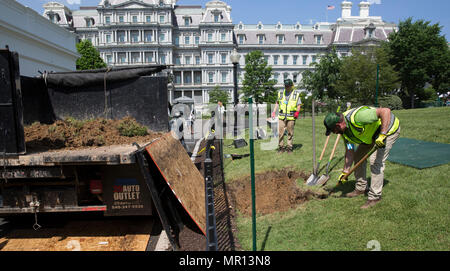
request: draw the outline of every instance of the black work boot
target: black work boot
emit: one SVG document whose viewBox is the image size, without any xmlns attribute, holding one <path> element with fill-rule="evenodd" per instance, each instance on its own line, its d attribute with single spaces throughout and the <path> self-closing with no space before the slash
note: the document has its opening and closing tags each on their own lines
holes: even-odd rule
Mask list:
<svg viewBox="0 0 450 271">
<path fill-rule="evenodd" d="M 285 152 L 285 148 L 283 147 L 279 147 L 277 153 L 280 154 L 284 152 Z"/>
</svg>

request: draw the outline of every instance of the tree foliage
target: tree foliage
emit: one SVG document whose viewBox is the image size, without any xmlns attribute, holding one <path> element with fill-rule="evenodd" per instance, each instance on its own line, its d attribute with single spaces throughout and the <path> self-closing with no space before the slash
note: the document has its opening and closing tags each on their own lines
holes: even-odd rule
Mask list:
<svg viewBox="0 0 450 271">
<path fill-rule="evenodd" d="M 106 68 L 107 66 L 104 62 L 100 56 L 99 52 L 98 52 L 89 40 L 84 40 L 76 44 L 76 46 L 78 53 L 82 56 L 76 60 L 76 66 L 77 70 L 82 70 L 95 69 Z"/>
<path fill-rule="evenodd" d="M 276 90 L 274 86 L 276 84 L 275 80 L 269 78 L 272 76 L 272 67 L 268 65 L 266 61 L 262 52 L 258 50 L 248 53 L 245 57 L 245 62 L 246 64 L 244 69 L 245 71 L 241 92 L 242 92 L 245 100 L 252 96 L 255 104 L 269 103 L 275 103 L 277 98 L 277 94 Z"/>
<path fill-rule="evenodd" d="M 219 100 L 220 100 L 225 107 L 229 100 L 229 95 L 227 91 L 220 89 L 220 87 L 219 86 L 215 86 L 213 90 L 209 91 L 209 99 L 210 103 L 217 104 Z"/>
<path fill-rule="evenodd" d="M 351 56 L 345 57 L 342 61 L 342 66 L 340 72 L 340 77 L 336 82 L 336 90 L 337 96 L 346 101 L 350 101 L 354 104 L 363 104 L 370 105 L 375 104 L 375 96 L 380 97 L 390 94 L 394 94 L 399 87 L 397 74 L 388 62 L 388 57 L 385 49 L 379 48 L 364 48 L 360 50 L 354 49 Z M 377 73 L 377 65 L 379 69 L 378 92 L 376 94 Z"/>
<path fill-rule="evenodd" d="M 399 30 L 389 35 L 389 41 L 384 44 L 388 51 L 390 62 L 399 73 L 401 81 L 401 96 L 409 98 L 409 107 L 414 108 L 417 96 L 423 89 L 426 83 L 431 83 L 434 89 L 441 93 L 446 93 L 449 89 L 450 52 L 445 37 L 440 34 L 442 27 L 438 24 L 430 25 L 429 21 L 420 20 L 413 22 L 411 17 L 403 21 L 401 21 L 398 26 Z"/>
<path fill-rule="evenodd" d="M 313 71 L 308 70 L 302 73 L 302 80 L 299 87 L 308 90 L 314 97 L 320 99 L 324 97 L 325 91 L 327 96 L 331 98 L 338 98 L 338 94 L 336 92 L 336 83 L 340 76 L 341 60 L 338 56 L 334 47 L 333 46 L 332 51 L 324 55 L 320 56 L 320 62 L 315 62 L 310 65 L 314 67 Z"/>
</svg>

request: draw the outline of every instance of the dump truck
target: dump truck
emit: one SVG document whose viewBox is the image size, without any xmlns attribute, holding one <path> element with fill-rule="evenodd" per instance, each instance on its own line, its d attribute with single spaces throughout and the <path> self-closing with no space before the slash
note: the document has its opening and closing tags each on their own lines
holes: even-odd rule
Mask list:
<svg viewBox="0 0 450 271">
<path fill-rule="evenodd" d="M 0 83 L 0 159 L 0 216 L 34 214 L 36 218 L 35 227 L 39 226 L 38 219 L 40 213 L 87 212 L 103 212 L 105 216 L 123 216 L 158 215 L 173 247 L 177 247 L 174 237 L 185 222 L 189 219 L 205 234 L 205 214 L 204 179 L 178 141 L 173 138 L 169 130 L 167 87 L 167 76 L 163 71 L 168 67 L 159 65 L 128 68 L 112 68 L 74 72 L 50 73 L 44 72 L 41 77 L 32 78 L 19 75 L 18 54 L 7 50 L 0 50 L 0 63 L 3 79 Z M 94 147 L 79 149 L 27 150 L 23 126 L 37 122 L 50 124 L 59 119 L 70 117 L 82 120 L 103 117 L 110 119 L 119 119 L 126 116 L 131 116 L 151 130 L 159 133 L 151 142 Z M 189 195 L 194 192 L 196 199 Z"/>
</svg>

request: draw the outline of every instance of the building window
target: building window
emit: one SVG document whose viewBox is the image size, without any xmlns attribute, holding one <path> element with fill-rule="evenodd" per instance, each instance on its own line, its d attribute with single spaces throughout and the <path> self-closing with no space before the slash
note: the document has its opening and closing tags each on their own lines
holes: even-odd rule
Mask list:
<svg viewBox="0 0 450 271">
<path fill-rule="evenodd" d="M 289 56 L 285 56 L 287 55 L 283 56 L 283 64 L 286 65 L 288 64 L 288 60 Z"/>
<path fill-rule="evenodd" d="M 198 45 L 199 43 L 200 37 L 199 36 L 195 36 L 194 40 L 195 38 L 195 44 Z"/>
<path fill-rule="evenodd" d="M 221 78 L 222 76 L 221 80 L 222 78 L 221 82 L 223 83 L 226 83 L 227 81 L 227 77 L 228 73 L 226 72 L 221 72 Z"/>
<path fill-rule="evenodd" d="M 208 42 L 212 42 L 213 40 L 213 34 L 212 33 L 208 33 L 207 36 Z"/>
<path fill-rule="evenodd" d="M 144 33 L 144 37 L 146 42 L 152 42 L 152 32 L 150 31 L 145 31 Z"/>
<path fill-rule="evenodd" d="M 106 16 L 105 19 L 105 24 L 110 24 L 111 20 L 110 22 L 110 16 Z"/>
<path fill-rule="evenodd" d="M 165 16 L 164 15 L 160 15 L 159 18 L 160 18 L 159 22 L 161 23 L 165 23 Z"/>
<path fill-rule="evenodd" d="M 297 61 L 298 57 L 299 56 L 295 55 L 293 57 L 293 65 L 297 65 Z"/>
<path fill-rule="evenodd" d="M 195 56 L 195 64 L 200 65 L 200 58 L 201 60 L 200 56 Z"/>
<path fill-rule="evenodd" d="M 283 76 L 283 81 L 287 79 L 288 79 L 289 75 L 288 73 L 284 73 Z"/>
<path fill-rule="evenodd" d="M 106 62 L 107 64 L 111 64 L 112 62 L 112 55 L 106 55 Z"/>
<path fill-rule="evenodd" d="M 274 65 L 278 65 L 278 60 L 279 56 L 278 55 L 274 55 L 276 56 L 273 56 L 274 61 Z"/>
<path fill-rule="evenodd" d="M 278 44 L 283 44 L 284 42 L 284 35 L 277 35 Z"/>
<path fill-rule="evenodd" d="M 217 23 L 219 22 L 219 14 L 214 14 L 214 22 Z"/>
<path fill-rule="evenodd" d="M 131 55 L 131 59 L 132 63 L 138 63 L 142 62 L 140 60 L 140 53 L 138 52 L 132 52 Z"/>
<path fill-rule="evenodd" d="M 185 18 L 184 19 L 184 26 L 189 26 L 190 24 L 190 19 L 191 18 L 187 17 Z"/>
<path fill-rule="evenodd" d="M 138 23 L 138 16 L 137 15 L 133 15 L 132 18 L 132 22 L 134 23 Z"/>
<path fill-rule="evenodd" d="M 135 43 L 139 42 L 139 32 L 137 31 L 131 31 L 131 40 L 134 44 Z"/>
<path fill-rule="evenodd" d="M 226 53 L 222 53 L 221 56 L 221 62 L 222 64 L 226 64 L 226 60 L 227 54 Z"/>
<path fill-rule="evenodd" d="M 181 61 L 179 56 L 176 56 L 175 59 L 175 64 L 177 65 L 181 65 Z"/>
<path fill-rule="evenodd" d="M 302 59 L 303 60 L 302 63 L 304 65 L 308 64 L 307 63 L 308 56 L 303 56 Z"/>
<path fill-rule="evenodd" d="M 166 64 L 166 56 L 167 55 L 164 54 L 160 55 L 160 64 Z"/>
<path fill-rule="evenodd" d="M 213 64 L 213 54 L 208 54 L 208 64 Z"/>
<path fill-rule="evenodd" d="M 260 44 L 264 44 L 264 35 L 258 35 L 258 43 Z"/>
<path fill-rule="evenodd" d="M 106 43 L 111 43 L 111 34 L 107 34 L 105 35 L 106 41 Z"/>
<path fill-rule="evenodd" d="M 177 84 L 181 84 L 181 72 L 174 72 L 174 83 Z"/>
<path fill-rule="evenodd" d="M 124 23 L 124 17 L 125 16 L 121 15 L 119 17 L 119 23 Z"/>
<path fill-rule="evenodd" d="M 214 73 L 213 72 L 209 72 L 208 75 L 208 82 L 210 83 L 214 83 L 214 79 L 213 81 L 214 77 Z"/>
<path fill-rule="evenodd" d="M 150 23 L 151 21 L 151 15 L 146 15 L 146 23 Z"/>
<path fill-rule="evenodd" d="M 221 41 L 226 41 L 226 34 L 225 33 L 221 33 Z"/>
<path fill-rule="evenodd" d="M 126 53 L 118 53 L 118 61 L 121 65 L 122 64 L 127 62 L 126 57 Z"/>
<path fill-rule="evenodd" d="M 191 63 L 191 56 L 185 56 L 185 63 L 186 65 L 190 65 Z"/>
<path fill-rule="evenodd" d="M 120 42 L 124 42 L 126 41 L 125 36 L 125 32 L 123 31 L 117 31 L 117 35 L 119 43 Z"/>
<path fill-rule="evenodd" d="M 313 63 L 316 62 L 316 56 L 314 56 L 316 55 L 312 56 L 312 61 Z"/>
<path fill-rule="evenodd" d="M 185 37 L 184 41 L 186 45 L 189 45 L 190 43 L 190 37 L 189 36 L 185 36 Z"/>
<path fill-rule="evenodd" d="M 160 42 L 164 42 L 165 40 L 165 33 L 160 33 L 160 40 L 159 38 Z"/>
<path fill-rule="evenodd" d="M 316 40 L 316 44 L 321 44 L 322 42 L 322 36 L 321 35 L 317 35 L 315 36 Z"/>
<path fill-rule="evenodd" d="M 280 73 L 274 73 L 274 79 L 277 83 L 278 82 L 279 74 Z"/>
<path fill-rule="evenodd" d="M 303 35 L 298 35 L 296 36 L 297 38 L 297 44 L 303 44 Z"/>
<path fill-rule="evenodd" d="M 239 44 L 243 44 L 244 42 L 244 35 L 238 35 L 238 38 Z"/>
<path fill-rule="evenodd" d="M 153 62 L 153 53 L 151 52 L 145 52 L 145 59 L 146 63 L 150 63 Z"/>
<path fill-rule="evenodd" d="M 197 84 L 201 84 L 201 72 L 199 71 L 194 71 L 194 83 Z"/>
<path fill-rule="evenodd" d="M 184 77 L 183 75 L 184 83 L 185 84 L 191 84 L 192 82 L 191 72 L 184 72 Z"/>
</svg>

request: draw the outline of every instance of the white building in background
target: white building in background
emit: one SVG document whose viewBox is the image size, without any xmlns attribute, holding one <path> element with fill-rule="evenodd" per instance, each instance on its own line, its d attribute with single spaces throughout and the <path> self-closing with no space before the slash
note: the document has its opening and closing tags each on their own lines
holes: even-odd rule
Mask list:
<svg viewBox="0 0 450 271">
<path fill-rule="evenodd" d="M 350 55 L 352 47 L 377 45 L 381 40 L 386 40 L 389 33 L 396 29 L 395 25 L 382 21 L 381 17 L 369 15 L 370 3 L 363 1 L 359 3 L 359 13 L 356 17 L 351 14 L 352 3 L 344 0 L 341 5 L 342 10 L 341 17 L 335 23 L 321 22 L 311 25 L 293 24 L 287 25 L 280 22 L 271 25 L 260 22 L 254 25 L 241 22 L 234 24 L 232 20 L 231 7 L 221 1 L 210 1 L 204 6 L 176 6 L 177 0 L 101 0 L 96 7 L 82 7 L 76 11 L 71 11 L 59 3 L 51 2 L 44 5 L 44 16 L 63 27 L 76 33 L 79 39 L 89 39 L 96 46 L 105 62 L 113 66 L 153 64 L 171 64 L 174 86 L 169 95 L 170 99 L 186 96 L 193 98 L 197 104 L 209 102 L 208 92 L 216 86 L 230 93 L 230 100 L 233 100 L 233 66 L 230 60 L 230 55 L 235 46 L 241 57 L 238 72 L 239 79 L 243 79 L 243 71 L 245 64 L 245 55 L 254 50 L 262 50 L 269 65 L 273 66 L 273 76 L 278 82 L 277 87 L 283 87 L 283 80 L 288 77 L 298 84 L 301 80 L 303 71 L 309 69 L 312 62 L 319 61 L 320 55 L 329 51 L 332 46 L 336 46 L 339 56 Z"/>
<path fill-rule="evenodd" d="M 35 11 L 13 0 L 0 0 L 0 48 L 4 48 L 8 46 L 10 51 L 14 51 L 19 53 L 19 66 L 21 75 L 33 77 L 39 75 L 39 71 L 53 71 L 62 72 L 75 70 L 76 66 L 76 60 L 79 56 L 76 49 L 76 35 L 50 22 Z"/>
</svg>

